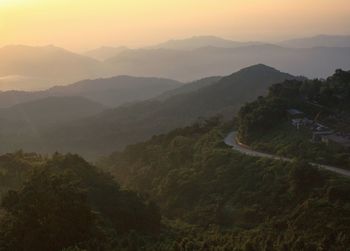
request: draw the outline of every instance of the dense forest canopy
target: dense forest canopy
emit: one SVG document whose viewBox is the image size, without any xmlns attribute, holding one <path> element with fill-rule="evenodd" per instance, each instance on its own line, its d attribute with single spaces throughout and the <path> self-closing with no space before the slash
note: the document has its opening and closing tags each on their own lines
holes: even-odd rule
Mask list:
<svg viewBox="0 0 350 251">
<path fill-rule="evenodd" d="M 350 33 L 350 0 L 249 0 L 164 0 L 75 0 L 0 0 L 0 251 L 350 251 Z"/>
<path fill-rule="evenodd" d="M 209 250 L 259 251 L 300 250 L 346 250 L 350 245 L 350 179 L 311 166 L 308 162 L 316 158 L 321 162 L 325 160 L 345 167 L 349 161 L 349 152 L 310 142 L 308 130 L 298 130 L 290 124 L 287 110 L 291 108 L 302 110 L 309 117 L 317 116 L 317 123 L 332 124 L 339 130 L 344 130 L 349 109 L 349 73 L 338 69 L 335 74 L 326 80 L 290 79 L 270 87 L 267 97 L 259 97 L 241 108 L 237 119 L 227 121 L 221 116 L 199 119 L 191 125 L 156 136 L 142 143 L 134 144 L 101 159 L 94 166 L 77 155 L 56 153 L 51 156 L 44 156 L 34 153 L 17 152 L 0 156 L 0 250 L 6 251 L 43 250 L 64 251 L 121 250 L 172 250 L 176 251 Z M 224 144 L 223 140 L 229 131 L 238 130 L 240 139 L 254 148 L 296 158 L 291 162 L 247 156 L 235 151 Z M 223 87 L 230 82 L 220 82 Z"/>
<path fill-rule="evenodd" d="M 302 81 L 294 80 L 290 80 L 270 86 L 269 93 L 266 97 L 260 97 L 256 100 L 243 106 L 238 115 L 238 128 L 240 140 L 254 148 L 264 151 L 271 152 L 290 157 L 297 157 L 316 162 L 321 162 L 335 165 L 345 168 L 350 168 L 350 153 L 349 149 L 346 145 L 349 141 L 350 125 L 350 71 L 336 70 L 335 74 L 324 80 L 306 80 Z M 327 139 L 328 134 L 332 136 L 336 136 L 343 145 L 337 144 L 326 144 L 323 142 L 315 142 L 314 138 L 318 135 L 325 135 L 324 139 Z M 291 109 L 296 109 L 303 114 L 303 120 L 293 120 L 287 112 Z M 304 125 L 297 128 L 291 122 Z M 321 131 L 321 127 L 326 128 Z"/>
<path fill-rule="evenodd" d="M 141 235 L 147 234 L 152 236 L 160 231 L 160 215 L 157 206 L 134 192 L 120 189 L 120 187 L 109 174 L 103 172 L 88 163 L 77 155 L 64 155 L 56 154 L 48 159 L 35 154 L 19 153 L 1 156 L 1 179 L 8 182 L 1 184 L 2 197 L 0 227 L 0 250 L 60 250 L 75 246 L 90 250 L 110 250 L 112 242 L 117 249 L 132 230 Z M 126 243 L 126 247 L 130 244 Z"/>
<path fill-rule="evenodd" d="M 306 162 L 299 160 L 293 163 L 248 157 L 235 152 L 223 144 L 222 140 L 231 124 L 222 124 L 219 118 L 213 118 L 182 129 L 178 129 L 168 134 L 157 136 L 146 142 L 128 147 L 125 151 L 115 153 L 108 158 L 101 161 L 100 166 L 112 172 L 121 184 L 128 188 L 148 194 L 150 198 L 158 203 L 163 217 L 169 220 L 179 222 L 175 225 L 168 223 L 172 228 L 180 228 L 184 233 L 176 238 L 167 237 L 174 241 L 175 248 L 169 244 L 163 250 L 338 250 L 347 249 L 350 234 L 349 221 L 350 217 L 349 202 L 350 181 L 310 166 Z"/>
</svg>

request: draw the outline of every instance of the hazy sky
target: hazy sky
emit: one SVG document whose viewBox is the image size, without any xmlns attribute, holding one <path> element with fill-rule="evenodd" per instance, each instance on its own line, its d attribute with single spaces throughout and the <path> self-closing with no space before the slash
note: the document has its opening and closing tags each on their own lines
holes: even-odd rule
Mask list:
<svg viewBox="0 0 350 251">
<path fill-rule="evenodd" d="M 350 0 L 0 0 L 0 46 L 8 44 L 19 44 L 40 45 L 53 44 L 74 50 L 83 50 L 104 45 L 127 45 L 133 47 L 147 45 L 172 38 L 183 38 L 195 35 L 215 35 L 236 40 L 280 40 L 302 36 L 308 36 L 318 34 L 350 34 Z"/>
</svg>

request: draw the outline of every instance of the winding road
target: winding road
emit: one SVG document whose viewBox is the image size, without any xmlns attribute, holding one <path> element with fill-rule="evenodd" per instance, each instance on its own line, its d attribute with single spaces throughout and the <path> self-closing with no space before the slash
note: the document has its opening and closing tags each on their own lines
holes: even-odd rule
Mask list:
<svg viewBox="0 0 350 251">
<path fill-rule="evenodd" d="M 253 150 L 247 146 L 241 143 L 237 140 L 237 132 L 231 132 L 226 137 L 225 136 L 224 143 L 229 146 L 233 148 L 232 149 L 237 151 L 243 154 L 256 157 L 260 157 L 289 162 L 292 162 L 293 160 L 289 158 L 282 157 L 277 155 L 269 154 Z M 345 176 L 350 177 L 350 171 L 336 167 L 311 162 L 310 164 L 313 166 L 320 168 Z"/>
</svg>

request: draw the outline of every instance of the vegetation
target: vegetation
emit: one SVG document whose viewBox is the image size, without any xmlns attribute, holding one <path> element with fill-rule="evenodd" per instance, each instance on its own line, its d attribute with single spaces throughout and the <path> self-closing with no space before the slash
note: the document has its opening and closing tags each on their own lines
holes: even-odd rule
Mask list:
<svg viewBox="0 0 350 251">
<path fill-rule="evenodd" d="M 325 121 L 343 116 L 348 113 L 348 72 L 337 71 L 335 75 L 323 82 L 291 80 L 271 87 L 269 95 L 246 105 L 240 110 L 237 122 L 241 139 L 255 147 L 296 157 L 294 162 L 288 163 L 282 161 L 246 156 L 232 150 L 223 143 L 223 139 L 236 123 L 225 122 L 221 116 L 198 120 L 193 125 L 176 129 L 166 134 L 155 136 L 145 142 L 128 146 L 123 151 L 114 153 L 102 159 L 94 166 L 77 155 L 57 153 L 49 157 L 36 154 L 19 152 L 0 156 L 0 195 L 2 199 L 0 213 L 0 251 L 49 250 L 58 251 L 123 250 L 127 251 L 142 250 L 169 250 L 180 251 L 199 250 L 270 251 L 289 250 L 294 251 L 347 250 L 350 245 L 350 180 L 308 165 L 308 160 L 322 155 L 330 161 L 348 161 L 347 152 L 341 152 L 342 158 L 324 145 L 314 145 L 304 139 L 311 133 L 306 130 L 296 131 L 288 122 L 285 110 L 291 106 L 300 109 L 311 115 L 322 113 L 320 120 Z M 214 107 L 225 99 L 210 104 Z M 333 98 L 334 103 L 324 103 Z M 226 82 L 220 82 L 224 87 Z"/>
<path fill-rule="evenodd" d="M 2 170 L 14 170 L 26 177 L 19 186 L 20 178 L 13 182 L 8 182 L 7 186 L 2 187 L 3 191 L 9 187 L 16 188 L 16 190 L 9 190 L 3 197 L 0 230 L 0 250 L 60 250 L 74 246 L 90 250 L 111 250 L 109 245 L 113 243 L 113 247 L 117 247 L 134 232 L 140 235 L 156 235 L 160 230 L 160 215 L 157 206 L 133 192 L 120 189 L 118 185 L 110 175 L 100 171 L 76 155 L 64 155 L 56 154 L 50 158 L 44 158 L 34 154 L 17 153 L 17 154 L 2 156 Z M 8 177 L 13 177 L 12 173 L 7 173 Z M 125 248 L 130 245 L 124 243 Z"/>
<path fill-rule="evenodd" d="M 250 145 L 254 148 L 267 152 L 273 152 L 284 156 L 301 158 L 305 160 L 322 163 L 337 165 L 344 168 L 350 168 L 350 153 L 348 149 L 340 147 L 328 146 L 322 142 L 316 143 L 311 142 L 312 137 L 312 133 L 309 128 L 301 127 L 299 131 L 291 125 L 290 118 L 288 118 L 286 110 L 290 108 L 297 108 L 304 112 L 309 119 L 314 120 L 336 131 L 340 131 L 346 133 L 350 132 L 349 121 L 350 123 L 350 72 L 337 70 L 334 75 L 323 81 L 319 80 L 289 81 L 280 84 L 276 84 L 271 87 L 269 93 L 266 97 L 261 97 L 241 108 L 238 116 L 239 126 L 239 134 L 240 140 Z"/>
<path fill-rule="evenodd" d="M 350 217 L 349 198 L 347 194 L 350 190 L 350 181 L 319 170 L 302 161 L 290 163 L 250 157 L 239 154 L 224 146 L 222 140 L 225 135 L 219 118 L 214 118 L 182 129 L 178 129 L 168 134 L 154 137 L 149 141 L 128 147 L 125 151 L 116 153 L 101 161 L 100 166 L 112 172 L 122 185 L 128 188 L 148 194 L 160 207 L 167 233 L 162 242 L 163 250 L 346 250 L 350 242 L 350 232 L 349 223 Z"/>
<path fill-rule="evenodd" d="M 2 170 L 8 170 L 7 177 L 21 177 L 22 182 L 9 182 L 2 190 L 12 189 L 3 195 L 0 230 L 0 250 L 172 250 L 345 250 L 350 244 L 350 200 L 348 194 L 350 190 L 350 181 L 316 169 L 301 161 L 290 163 L 250 157 L 234 152 L 223 144 L 222 140 L 231 123 L 224 124 L 218 116 L 181 129 L 176 129 L 168 134 L 157 136 L 146 142 L 131 146 L 100 161 L 99 165 L 113 174 L 124 188 L 120 188 L 110 175 L 97 169 L 78 156 L 56 154 L 51 157 L 43 157 L 36 154 L 25 154 L 21 152 L 0 156 Z"/>
</svg>

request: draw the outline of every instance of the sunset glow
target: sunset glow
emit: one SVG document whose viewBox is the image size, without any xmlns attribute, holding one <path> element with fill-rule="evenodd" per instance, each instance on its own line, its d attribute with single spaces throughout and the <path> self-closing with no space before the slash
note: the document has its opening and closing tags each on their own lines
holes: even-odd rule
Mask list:
<svg viewBox="0 0 350 251">
<path fill-rule="evenodd" d="M 301 36 L 313 35 L 321 33 L 341 34 L 349 33 L 350 21 L 348 17 L 350 10 L 350 4 L 348 0 L 282 0 L 221 0 L 219 5 L 215 0 L 182 0 L 174 1 L 152 0 L 104 0 L 102 5 L 98 0 L 85 1 L 81 0 L 0 0 L 0 46 L 8 44 L 29 44 L 33 45 L 54 44 L 72 49 L 81 50 L 102 45 L 127 45 L 136 47 L 150 44 L 164 40 L 195 35 L 214 35 L 221 36 L 236 40 L 278 40 Z"/>
</svg>

